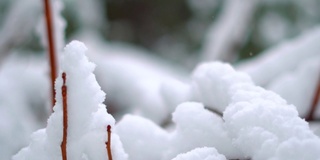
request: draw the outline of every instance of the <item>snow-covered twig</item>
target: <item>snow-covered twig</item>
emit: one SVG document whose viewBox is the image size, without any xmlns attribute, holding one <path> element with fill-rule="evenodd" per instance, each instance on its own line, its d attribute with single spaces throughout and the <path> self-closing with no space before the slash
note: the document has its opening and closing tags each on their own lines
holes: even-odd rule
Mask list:
<svg viewBox="0 0 320 160">
<path fill-rule="evenodd" d="M 230 61 L 234 59 L 236 50 L 242 45 L 245 40 L 249 27 L 250 22 L 254 14 L 258 1 L 256 0 L 248 0 L 244 1 L 240 0 L 227 0 L 224 5 L 223 10 L 217 21 L 214 22 L 209 28 L 204 44 L 202 52 L 202 60 L 205 61 L 217 60 Z"/>
<path fill-rule="evenodd" d="M 318 42 L 320 41 L 320 27 L 318 26 L 311 30 L 306 32 L 300 36 L 289 41 L 286 41 L 280 44 L 265 51 L 258 56 L 250 60 L 241 63 L 237 66 L 237 70 L 243 71 L 249 74 L 255 83 L 260 86 L 266 86 L 276 78 L 285 73 L 289 71 L 295 70 L 299 65 L 303 61 L 312 57 L 319 55 L 320 46 Z"/>
</svg>

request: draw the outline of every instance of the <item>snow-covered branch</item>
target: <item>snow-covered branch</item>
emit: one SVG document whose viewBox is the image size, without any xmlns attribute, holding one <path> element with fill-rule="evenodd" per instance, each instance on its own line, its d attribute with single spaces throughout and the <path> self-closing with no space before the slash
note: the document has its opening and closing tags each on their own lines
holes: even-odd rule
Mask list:
<svg viewBox="0 0 320 160">
<path fill-rule="evenodd" d="M 203 45 L 202 54 L 202 61 L 210 61 L 215 60 L 230 61 L 234 60 L 238 49 L 239 49 L 245 40 L 247 34 L 250 27 L 249 25 L 254 15 L 255 10 L 259 2 L 260 1 L 254 0 L 248 0 L 244 1 L 240 0 L 226 0 L 223 9 L 218 18 L 218 20 L 212 23 L 205 38 Z"/>
</svg>

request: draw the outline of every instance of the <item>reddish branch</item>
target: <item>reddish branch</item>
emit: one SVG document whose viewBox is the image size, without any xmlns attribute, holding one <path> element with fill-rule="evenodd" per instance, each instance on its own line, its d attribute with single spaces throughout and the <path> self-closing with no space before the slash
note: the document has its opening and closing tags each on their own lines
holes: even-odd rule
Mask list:
<svg viewBox="0 0 320 160">
<path fill-rule="evenodd" d="M 57 76 L 56 65 L 55 48 L 54 39 L 53 32 L 54 34 L 53 21 L 51 11 L 50 0 L 44 0 L 45 15 L 47 35 L 48 41 L 49 55 L 49 59 L 51 74 L 51 83 L 52 101 L 52 107 L 54 106 L 55 102 L 55 96 L 54 83 Z"/>
<path fill-rule="evenodd" d="M 62 93 L 63 109 L 63 139 L 61 143 L 61 148 L 62 156 L 62 160 L 67 160 L 67 137 L 68 121 L 67 98 L 67 93 L 66 78 L 66 74 L 64 71 L 62 74 L 63 84 L 61 90 L 62 88 Z"/>
<path fill-rule="evenodd" d="M 105 142 L 108 155 L 108 160 L 112 160 L 111 147 L 111 127 L 109 124 L 107 127 L 108 137 L 107 142 Z"/>
<path fill-rule="evenodd" d="M 314 120 L 314 114 L 316 110 L 316 108 L 318 104 L 320 96 L 320 78 L 319 76 L 317 87 L 315 91 L 315 92 L 311 106 L 308 114 L 306 118 L 306 121 L 310 121 Z"/>
</svg>

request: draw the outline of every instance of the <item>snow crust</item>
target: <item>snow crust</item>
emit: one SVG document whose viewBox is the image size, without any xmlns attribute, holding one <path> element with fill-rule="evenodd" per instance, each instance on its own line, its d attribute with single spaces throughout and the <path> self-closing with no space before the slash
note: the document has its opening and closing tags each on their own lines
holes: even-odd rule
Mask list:
<svg viewBox="0 0 320 160">
<path fill-rule="evenodd" d="M 96 81 L 93 71 L 95 66 L 93 63 L 89 62 L 85 55 L 87 48 L 83 43 L 77 41 L 73 41 L 65 47 L 64 53 L 61 59 L 61 70 L 59 76 L 56 81 L 55 87 L 57 95 L 54 111 L 48 120 L 48 124 L 46 128 L 34 132 L 31 137 L 31 142 L 29 146 L 23 149 L 12 158 L 15 160 L 21 160 L 25 159 L 40 160 L 46 159 L 51 160 L 61 159 L 60 145 L 62 140 L 62 118 L 63 114 L 62 109 L 62 99 L 61 92 L 62 80 L 61 73 L 66 72 L 66 84 L 68 91 L 68 125 L 67 148 L 67 153 L 68 159 L 98 160 L 107 159 L 107 153 L 105 143 L 107 140 L 107 125 L 114 127 L 115 120 L 111 115 L 107 113 L 106 108 L 102 103 L 104 101 L 105 95 Z M 127 159 L 127 155 L 123 150 L 119 137 L 114 133 L 112 133 L 111 143 L 113 158 L 116 159 Z"/>
</svg>

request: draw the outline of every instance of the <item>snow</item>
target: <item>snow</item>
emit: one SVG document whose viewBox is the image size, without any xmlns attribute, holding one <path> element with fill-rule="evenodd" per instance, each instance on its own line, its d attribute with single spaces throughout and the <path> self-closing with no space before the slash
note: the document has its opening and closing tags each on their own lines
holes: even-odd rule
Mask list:
<svg viewBox="0 0 320 160">
<path fill-rule="evenodd" d="M 78 36 L 80 39 L 86 41 L 89 47 L 95 50 L 88 55 L 98 66 L 95 72 L 103 90 L 107 90 L 109 94 L 108 96 L 117 107 L 114 109 L 120 112 L 137 114 L 150 119 L 158 124 L 162 124 L 175 108 L 178 102 L 188 97 L 187 93 L 178 97 L 180 98 L 167 100 L 163 97 L 172 92 L 177 92 L 181 93 L 180 88 L 186 88 L 183 83 L 187 83 L 187 76 L 186 71 L 173 64 L 168 63 L 140 48 L 121 43 L 101 43 L 102 40 L 95 34 L 89 33 Z M 180 84 L 172 88 L 161 88 L 171 82 Z"/>
<path fill-rule="evenodd" d="M 203 102 L 206 106 L 210 107 L 210 105 L 219 112 L 223 112 L 223 116 L 224 122 L 223 127 L 227 133 L 228 137 L 232 138 L 232 144 L 234 145 L 244 153 L 244 157 L 250 157 L 253 159 L 281 159 L 285 157 L 289 157 L 293 159 L 298 159 L 302 157 L 308 157 L 311 159 L 315 159 L 319 157 L 320 144 L 320 140 L 310 129 L 307 122 L 302 119 L 298 116 L 298 112 L 295 106 L 286 104 L 288 103 L 275 93 L 254 85 L 251 80 L 246 74 L 234 71 L 231 66 L 218 62 L 201 64 L 194 72 L 194 76 L 197 81 L 193 81 L 194 90 L 198 101 Z M 196 121 L 194 117 L 197 112 L 193 111 L 192 117 L 188 118 L 193 121 L 181 128 L 186 128 Z M 301 151 L 292 153 L 290 149 L 293 145 Z M 214 145 L 220 153 L 222 153 L 228 157 L 228 155 L 224 153 L 215 145 Z M 309 143 L 314 148 L 305 148 Z M 186 115 L 186 113 L 182 113 L 178 115 Z M 200 126 L 205 122 L 197 124 Z M 194 137 L 205 137 L 203 136 L 193 136 Z M 181 146 L 187 146 L 185 144 Z"/>
<path fill-rule="evenodd" d="M 168 79 L 162 83 L 159 90 L 160 90 L 160 93 L 163 100 L 170 113 L 171 113 L 175 110 L 176 106 L 191 99 L 192 99 L 191 87 L 190 87 L 189 83 L 185 83 L 176 79 L 171 78 L 173 79 Z"/>
<path fill-rule="evenodd" d="M 296 106 L 300 116 L 302 117 L 306 117 L 310 108 L 320 76 L 320 54 L 309 58 L 301 62 L 300 63 L 295 70 L 286 73 L 280 76 L 268 85 L 267 88 L 279 94 L 280 96 L 288 101 L 288 103 L 292 104 Z M 319 113 L 314 117 L 320 117 L 320 114 Z M 320 109 L 320 103 L 319 103 L 317 108 Z"/>
<path fill-rule="evenodd" d="M 268 46 L 276 44 L 280 42 L 290 35 L 290 29 L 291 25 L 289 21 L 286 18 L 279 14 L 273 12 L 269 12 L 260 19 L 258 20 L 260 21 L 258 24 L 258 32 L 261 36 L 261 39 L 258 40 L 261 45 Z"/>
<path fill-rule="evenodd" d="M 161 160 L 162 155 L 164 150 L 168 147 L 169 134 L 161 128 L 156 124 L 150 120 L 139 116 L 130 115 L 126 115 L 116 124 L 116 133 L 119 135 L 122 142 L 125 150 L 129 155 L 130 160 Z"/>
<path fill-rule="evenodd" d="M 223 125 L 223 121 L 221 117 L 205 109 L 201 103 L 193 102 L 186 102 L 179 105 L 173 115 L 173 119 L 172 119 L 176 126 L 172 133 L 163 129 L 153 122 L 145 118 L 139 116 L 125 115 L 123 119 L 119 121 L 116 127 L 116 133 L 119 135 L 125 150 L 128 153 L 131 160 L 145 160 L 149 159 L 158 160 L 156 159 L 163 160 L 171 159 L 181 153 L 187 152 L 198 147 L 214 147 L 221 153 L 231 158 L 241 157 L 241 153 L 232 145 L 232 141 L 228 136 L 226 131 Z"/>
<path fill-rule="evenodd" d="M 40 59 L 36 59 L 35 57 L 25 57 L 19 56 L 15 53 L 12 53 L 1 67 L 0 74 L 0 86 L 1 90 L 0 95 L 0 126 L 1 130 L 0 135 L 0 159 L 8 159 L 24 146 L 28 144 L 28 138 L 32 132 L 44 126 L 45 119 L 49 112 L 49 107 L 45 107 L 48 95 L 46 91 L 48 88 L 48 82 L 44 75 L 45 71 Z"/>
<path fill-rule="evenodd" d="M 249 76 L 243 73 L 239 73 L 234 70 L 229 64 L 219 62 L 211 63 L 204 63 L 200 65 L 193 71 L 191 84 L 192 88 L 192 93 L 195 100 L 203 103 L 206 107 L 210 108 L 223 112 L 230 101 L 230 93 L 229 86 L 233 85 L 237 83 L 252 83 L 252 82 Z"/>
<path fill-rule="evenodd" d="M 299 64 L 305 60 L 315 56 L 319 55 L 320 46 L 317 44 L 320 40 L 320 27 L 316 27 L 311 30 L 294 39 L 281 43 L 275 47 L 272 48 L 265 51 L 258 56 L 249 61 L 240 63 L 237 67 L 237 70 L 245 72 L 249 74 L 252 79 L 257 85 L 261 86 L 265 86 L 281 75 L 296 69 Z"/>
<path fill-rule="evenodd" d="M 68 107 L 68 125 L 67 148 L 67 153 L 68 159 L 89 159 L 94 160 L 107 159 L 106 143 L 107 133 L 106 129 L 109 124 L 113 129 L 115 121 L 113 117 L 107 113 L 106 108 L 102 103 L 104 100 L 105 94 L 100 88 L 93 73 L 94 67 L 95 67 L 93 63 L 89 62 L 85 55 L 87 49 L 84 44 L 78 41 L 73 41 L 65 47 L 64 53 L 61 59 L 61 70 L 59 76 L 56 81 L 55 87 L 57 95 L 56 99 L 56 103 L 54 107 L 54 111 L 48 120 L 47 127 L 36 132 L 32 135 L 30 145 L 22 150 L 12 158 L 15 160 L 32 159 L 36 160 L 39 159 L 61 159 L 60 145 L 62 140 L 62 118 L 63 114 L 62 107 L 62 99 L 61 92 L 62 80 L 61 73 L 66 72 L 66 84 L 68 92 L 67 95 L 68 99 L 67 103 Z M 119 137 L 114 133 L 112 133 L 111 146 L 114 159 L 126 159 L 127 155 L 123 150 Z"/>
<path fill-rule="evenodd" d="M 94 160 L 109 159 L 106 151 L 107 125 L 111 125 L 111 147 L 113 159 L 118 160 L 196 160 L 257 159 L 284 160 L 319 159 L 320 153 L 319 124 L 315 124 L 311 130 L 308 123 L 298 116 L 306 117 L 320 74 L 319 51 L 320 30 L 318 26 L 302 36 L 268 50 L 252 60 L 243 63 L 237 68 L 247 73 L 237 72 L 228 64 L 217 62 L 202 63 L 187 77 L 187 71 L 164 61 L 140 48 L 121 43 L 110 43 L 96 37 L 95 32 L 105 23 L 100 13 L 105 7 L 102 2 L 87 1 L 67 2 L 73 10 L 71 14 L 80 25 L 81 33 L 89 33 L 82 38 L 87 42 L 91 52 L 88 56 L 98 65 L 94 75 L 95 65 L 86 58 L 87 47 L 79 41 L 74 41 L 65 47 L 64 53 L 60 54 L 64 45 L 65 25 L 61 12 L 64 6 L 61 0 L 52 1 L 56 45 L 60 60 L 60 72 L 56 82 L 57 102 L 45 128 L 37 130 L 31 135 L 29 145 L 21 149 L 27 142 L 31 132 L 43 125 L 38 122 L 45 117 L 49 108 L 43 107 L 49 104 L 48 97 L 49 89 L 46 64 L 33 61 L 25 64 L 25 60 L 10 59 L 8 64 L 1 55 L 11 54 L 10 50 L 16 45 L 26 40 L 40 14 L 40 5 L 35 0 L 12 1 L 12 7 L 1 29 L 0 54 L 1 69 L 0 74 L 0 159 L 8 159 L 21 148 L 12 160 L 54 160 L 61 159 L 61 143 L 63 135 L 63 110 L 61 90 L 63 71 L 67 75 L 66 85 L 68 89 L 68 122 L 67 153 L 69 159 L 84 160 Z M 197 12 L 189 24 L 201 22 L 195 18 L 203 18 L 212 13 L 211 9 L 216 9 L 220 3 L 224 3 L 221 14 L 209 29 L 202 52 L 204 60 L 217 59 L 230 61 L 237 48 L 246 41 L 246 33 L 250 28 L 249 23 L 258 4 L 259 0 L 249 0 L 245 2 L 238 0 L 227 0 L 223 2 L 215 0 L 188 0 L 191 9 Z M 261 19 L 261 22 L 275 22 L 278 27 L 277 34 L 262 35 L 271 43 L 279 41 L 291 31 L 284 31 L 288 27 L 286 22 L 280 23 L 282 19 L 276 15 L 270 14 Z M 183 55 L 180 48 L 183 44 L 165 50 L 174 55 Z M 304 11 L 312 18 L 317 8 L 315 4 L 311 10 Z M 116 125 L 112 112 L 119 118 L 125 113 L 132 113 L 124 116 Z M 108 91 L 108 104 L 112 100 L 107 109 L 104 103 L 106 94 L 100 89 Z M 272 26 L 262 23 L 261 32 L 265 33 Z M 300 10 L 313 3 L 297 2 Z M 298 19 L 297 27 L 304 28 L 309 25 Z M 43 27 L 39 34 L 45 43 L 46 33 Z M 316 117 L 320 117 L 319 103 Z M 159 44 L 166 44 L 164 37 Z M 276 1 L 264 0 L 277 5 Z M 191 30 L 196 34 L 204 31 Z M 97 80 L 101 83 L 101 88 Z"/>
<path fill-rule="evenodd" d="M 259 2 L 258 0 L 248 0 L 244 1 L 240 0 L 226 0 L 221 15 L 219 15 L 218 20 L 214 21 L 209 28 L 207 32 L 203 46 L 202 53 L 202 60 L 205 61 L 219 60 L 226 61 L 230 61 L 234 60 L 235 52 L 236 54 L 237 47 L 242 45 L 249 27 L 248 25 L 253 17 L 256 7 Z"/>
<path fill-rule="evenodd" d="M 172 78 L 161 85 L 160 100 L 152 103 L 163 102 L 162 106 L 179 104 L 175 109 L 171 107 L 163 108 L 169 111 L 174 109 L 172 116 L 173 127 L 171 131 L 162 128 L 152 120 L 135 115 L 126 115 L 115 126 L 115 120 L 107 111 L 103 103 L 105 94 L 97 83 L 93 72 L 95 65 L 87 60 L 85 54 L 87 49 L 82 42 L 74 41 L 65 47 L 65 52 L 61 58 L 61 70 L 56 83 L 56 93 L 62 93 L 60 88 L 62 84 L 61 73 L 65 72 L 67 76 L 69 124 L 68 133 L 68 156 L 72 159 L 80 159 L 89 160 L 107 159 L 105 142 L 107 137 L 106 126 L 112 125 L 112 151 L 114 159 L 144 160 L 151 159 L 157 160 L 180 159 L 243 159 L 247 158 L 256 159 L 308 159 L 312 160 L 319 158 L 320 140 L 309 127 L 308 123 L 299 117 L 299 113 L 294 105 L 289 105 L 285 100 L 275 93 L 254 85 L 248 74 L 235 71 L 229 64 L 218 62 L 204 63 L 198 66 L 191 75 L 191 82 L 182 82 Z M 36 131 L 31 137 L 31 142 L 29 146 L 23 149 L 13 157 L 14 160 L 33 159 L 61 159 L 60 146 L 62 135 L 62 99 L 61 94 L 57 94 L 57 102 L 54 108 L 54 112 L 49 118 L 47 128 Z M 304 63 L 309 63 L 296 73 L 315 67 L 319 64 L 311 60 Z M 144 95 L 144 97 L 150 96 L 149 103 L 154 99 L 155 95 Z M 221 112 L 222 116 L 211 111 Z M 186 102 L 194 99 L 198 102 Z M 141 84 L 146 83 L 142 80 Z M 139 87 L 148 87 L 148 85 Z"/>
<path fill-rule="evenodd" d="M 216 149 L 214 148 L 202 147 L 204 148 L 197 148 L 193 150 L 186 153 L 180 154 L 172 160 L 226 160 L 225 156 L 218 153 Z"/>
<path fill-rule="evenodd" d="M 175 126 L 172 132 L 167 133 L 148 120 L 132 116 L 125 116 L 124 120 L 120 121 L 117 127 L 121 128 L 120 138 L 125 137 L 124 145 L 128 150 L 129 155 L 134 155 L 134 159 L 150 159 L 151 155 L 158 158 L 151 159 L 171 159 L 182 153 L 185 153 L 193 149 L 201 147 L 213 147 L 220 153 L 230 159 L 241 158 L 264 159 L 298 159 L 305 159 L 301 157 L 306 157 L 310 159 L 315 159 L 320 156 L 318 152 L 320 148 L 320 140 L 310 129 L 307 122 L 299 118 L 297 108 L 293 105 L 288 105 L 286 101 L 275 93 L 254 85 L 249 76 L 244 73 L 235 71 L 230 65 L 219 62 L 203 63 L 196 68 L 192 75 L 192 80 L 188 89 L 188 84 L 181 84 L 177 82 L 173 82 L 172 86 L 180 86 L 181 90 L 187 93 L 192 93 L 189 98 L 194 99 L 199 102 L 185 102 L 177 106 L 172 115 L 172 120 Z M 147 151 L 146 157 L 140 154 L 141 150 L 145 150 L 151 146 L 149 143 L 160 144 L 161 147 L 156 147 L 156 151 Z M 212 110 L 223 113 L 223 117 L 204 108 L 204 105 Z M 300 150 L 292 154 L 290 150 L 292 145 L 296 146 Z M 311 149 L 306 149 L 306 145 L 311 145 L 315 147 Z M 142 128 L 137 131 L 132 131 L 132 128 Z M 125 134 L 130 131 L 134 133 L 129 136 Z M 311 67 L 315 63 L 310 63 Z M 172 96 L 176 93 L 180 92 L 173 92 Z M 146 141 L 141 140 L 145 137 Z M 193 154 L 186 157 L 193 156 Z"/>
<path fill-rule="evenodd" d="M 8 13 L 7 12 L 3 21 L 2 24 L 0 32 L 1 37 L 0 40 L 0 62 L 5 59 L 5 57 L 9 54 L 11 49 L 17 45 L 20 45 L 24 43 L 28 38 L 34 27 L 36 23 L 36 21 L 40 14 L 41 10 L 41 5 L 40 1 L 36 0 L 13 0 L 10 8 Z"/>
<path fill-rule="evenodd" d="M 295 105 L 301 117 L 305 117 L 306 116 L 311 105 L 312 100 L 319 77 L 320 71 L 320 61 L 319 46 L 316 42 L 320 40 L 320 28 L 318 26 L 312 30 L 305 33 L 297 38 L 281 44 L 266 51 L 255 58 L 246 62 L 242 62 L 237 68 L 241 71 L 248 73 L 256 85 L 262 86 L 277 93 L 291 104 Z M 314 117 L 320 117 L 320 110 L 318 109 Z"/>
<path fill-rule="evenodd" d="M 204 107 L 201 103 L 193 102 L 186 102 L 177 106 L 176 110 L 173 114 L 173 122 L 175 123 L 176 127 L 175 131 L 171 135 L 169 141 L 169 145 L 165 153 L 165 159 L 171 159 L 180 153 L 183 153 L 199 147 L 215 147 L 218 151 L 224 155 L 229 158 L 234 158 L 241 157 L 241 153 L 232 145 L 232 141 L 228 136 L 227 132 L 223 126 L 223 122 L 222 118 L 208 110 L 204 109 Z"/>
<path fill-rule="evenodd" d="M 234 91 L 232 97 L 232 101 L 229 105 L 224 113 L 225 126 L 228 130 L 233 142 L 247 157 L 251 157 L 254 159 L 283 159 L 283 157 L 294 159 L 305 159 L 301 157 L 309 157 L 310 160 L 319 158 L 320 140 L 310 129 L 307 122 L 298 117 L 298 113 L 294 105 L 289 105 L 279 96 L 271 91 L 267 91 L 262 88 L 247 84 L 240 84 L 233 87 Z M 300 150 L 299 152 L 293 152 L 289 146 L 294 146 Z M 314 148 L 304 147 L 308 144 L 311 144 Z"/>
</svg>

